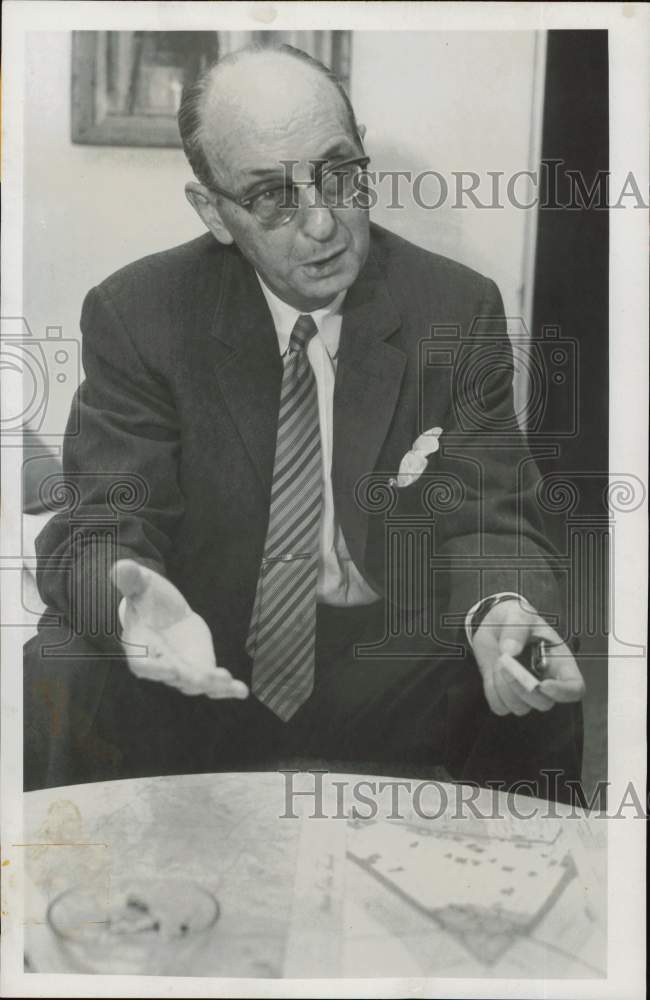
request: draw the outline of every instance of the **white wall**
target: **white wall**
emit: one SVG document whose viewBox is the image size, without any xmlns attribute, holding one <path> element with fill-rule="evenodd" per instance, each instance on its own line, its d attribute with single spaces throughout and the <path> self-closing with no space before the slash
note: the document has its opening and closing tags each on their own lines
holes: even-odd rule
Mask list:
<svg viewBox="0 0 650 1000">
<path fill-rule="evenodd" d="M 352 58 L 352 98 L 358 117 L 368 128 L 367 147 L 373 161 L 371 168 L 439 171 L 449 182 L 449 202 L 432 212 L 411 202 L 404 210 L 376 209 L 375 220 L 423 246 L 467 263 L 498 282 L 509 312 L 518 312 L 523 304 L 522 276 L 525 263 L 526 226 L 531 214 L 511 206 L 498 210 L 474 208 L 467 197 L 461 201 L 468 207 L 454 207 L 454 172 L 474 171 L 482 176 L 477 195 L 482 202 L 489 201 L 490 181 L 486 171 L 503 171 L 506 176 L 529 167 L 533 123 L 535 56 L 535 34 L 531 32 L 407 32 L 365 32 L 354 35 Z M 435 201 L 440 189 L 433 179 L 422 185 L 423 200 L 430 204 Z M 525 181 L 518 190 L 522 201 L 525 193 Z"/>
<path fill-rule="evenodd" d="M 24 315 L 35 337 L 42 336 L 47 326 L 62 326 L 64 337 L 78 337 L 81 305 L 87 290 L 114 270 L 143 255 L 190 239 L 202 232 L 202 226 L 185 199 L 183 186 L 190 173 L 180 149 L 77 146 L 70 141 L 70 76 L 71 34 L 63 33 L 34 33 L 27 37 L 24 126 L 24 257 L 23 290 Z M 59 427 L 75 386 L 68 383 L 52 387 L 55 397 L 48 415 Z"/>
<path fill-rule="evenodd" d="M 42 336 L 47 326 L 62 326 L 64 337 L 78 337 L 78 317 L 85 292 L 112 271 L 139 256 L 188 240 L 203 231 L 184 197 L 183 184 L 190 175 L 181 150 L 82 146 L 70 142 L 70 33 L 33 33 L 28 37 L 24 135 L 25 139 L 24 314 L 35 336 Z M 520 170 L 529 167 L 535 57 L 533 33 L 430 33 L 362 32 L 353 37 L 351 92 L 359 119 L 368 126 L 368 151 L 377 169 L 435 169 L 447 177 L 454 171 Z M 410 205 L 401 212 L 378 206 L 373 218 L 415 242 L 465 262 L 494 278 L 500 285 L 509 314 L 521 311 L 528 213 L 510 207 L 498 211 L 444 207 L 433 212 Z M 73 385 L 55 385 L 54 417 L 57 424 L 68 408 Z"/>
</svg>

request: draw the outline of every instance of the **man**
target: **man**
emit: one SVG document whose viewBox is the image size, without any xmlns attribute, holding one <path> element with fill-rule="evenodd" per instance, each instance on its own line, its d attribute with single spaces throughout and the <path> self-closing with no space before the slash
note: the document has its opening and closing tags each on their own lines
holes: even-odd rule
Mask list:
<svg viewBox="0 0 650 1000">
<path fill-rule="evenodd" d="M 185 193 L 210 232 L 203 238 L 128 266 L 88 293 L 82 315 L 85 380 L 76 396 L 64 453 L 65 474 L 76 502 L 53 518 L 39 539 L 41 594 L 60 624 L 43 628 L 26 655 L 26 786 L 140 774 L 271 767 L 290 758 L 427 773 L 438 767 L 463 780 L 537 781 L 543 767 L 561 770 L 561 782 L 580 777 L 580 727 L 574 705 L 584 689 L 575 660 L 546 618 L 562 614 L 551 558 L 534 504 L 537 474 L 512 415 L 511 366 L 489 369 L 495 343 L 507 343 L 499 292 L 490 280 L 371 226 L 359 190 L 365 165 L 364 134 L 342 89 L 323 66 L 289 47 L 271 51 L 252 47 L 223 60 L 184 96 L 179 119 L 184 148 L 196 175 Z M 465 344 L 463 370 L 478 373 L 462 382 L 457 364 L 422 366 L 420 346 L 437 324 L 457 327 Z M 409 532 L 426 512 L 435 525 L 433 590 L 412 585 L 421 542 L 409 555 Z M 535 686 L 516 659 L 535 635 L 550 642 L 548 676 Z M 424 433 L 424 474 L 406 480 L 398 474 L 403 459 Z M 401 519 L 396 550 L 387 543 L 390 515 L 372 499 L 373 479 Z M 465 427 L 462 411 L 471 396 L 486 425 Z M 97 526 L 117 520 L 116 546 L 98 540 Z M 471 339 L 476 318 L 487 322 L 491 340 Z M 437 488 L 457 493 L 455 501 L 430 504 Z M 493 427 L 509 426 L 505 445 L 489 434 Z M 134 494 L 120 500 L 120 481 Z"/>
</svg>

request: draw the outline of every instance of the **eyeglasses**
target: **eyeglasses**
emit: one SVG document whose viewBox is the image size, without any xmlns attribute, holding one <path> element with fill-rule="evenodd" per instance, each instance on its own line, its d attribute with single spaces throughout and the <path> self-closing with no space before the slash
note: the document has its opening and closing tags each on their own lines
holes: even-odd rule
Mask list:
<svg viewBox="0 0 650 1000">
<path fill-rule="evenodd" d="M 362 185 L 362 178 L 371 158 L 364 156 L 339 162 L 326 167 L 324 162 L 313 161 L 314 175 L 313 180 L 284 182 L 262 189 L 251 195 L 238 197 L 213 184 L 209 189 L 236 204 L 251 214 L 262 227 L 269 229 L 279 228 L 291 220 L 300 207 L 299 198 L 299 188 L 314 186 L 318 192 L 322 206 L 332 209 L 349 206 L 360 195 L 359 204 L 363 203 L 364 189 Z"/>
</svg>

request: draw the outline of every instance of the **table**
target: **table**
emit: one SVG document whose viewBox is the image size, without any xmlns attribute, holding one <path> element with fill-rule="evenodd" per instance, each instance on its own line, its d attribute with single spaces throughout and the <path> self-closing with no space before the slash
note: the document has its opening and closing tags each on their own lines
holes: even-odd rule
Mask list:
<svg viewBox="0 0 650 1000">
<path fill-rule="evenodd" d="M 48 901 L 70 885 L 127 876 L 169 875 L 194 879 L 217 895 L 222 914 L 207 945 L 196 958 L 192 973 L 199 976 L 300 977 L 460 976 L 538 978 L 600 977 L 606 974 L 606 819 L 571 814 L 569 807 L 552 806 L 537 800 L 436 782 L 309 771 L 171 776 L 56 788 L 25 794 L 26 948 L 31 970 L 42 972 L 68 971 L 44 920 Z M 526 819 L 507 813 L 508 801 L 523 815 L 538 813 Z"/>
</svg>

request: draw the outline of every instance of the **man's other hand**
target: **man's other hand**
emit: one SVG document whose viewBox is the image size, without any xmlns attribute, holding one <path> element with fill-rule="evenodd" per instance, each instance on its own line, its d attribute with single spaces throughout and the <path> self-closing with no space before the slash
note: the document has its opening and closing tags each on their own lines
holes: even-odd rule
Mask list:
<svg viewBox="0 0 650 1000">
<path fill-rule="evenodd" d="M 187 695 L 205 695 L 211 698 L 247 698 L 249 689 L 242 681 L 234 679 L 228 670 L 217 666 L 210 631 L 203 619 L 193 611 L 177 588 L 162 576 L 132 560 L 118 560 L 112 568 L 113 582 L 124 597 L 120 610 L 123 633 L 121 639 L 130 669 L 140 678 L 162 682 L 174 687 Z"/>
<path fill-rule="evenodd" d="M 516 599 L 511 599 L 497 604 L 490 610 L 476 630 L 472 642 L 473 651 L 482 675 L 485 695 L 491 710 L 499 715 L 513 714 L 523 716 L 532 710 L 547 711 L 556 703 L 580 701 L 585 691 L 585 684 L 576 662 L 569 648 L 537 612 Z M 530 639 L 542 638 L 548 641 L 547 654 L 548 667 L 543 680 L 534 686 L 532 677 L 518 660 Z"/>
</svg>

